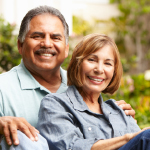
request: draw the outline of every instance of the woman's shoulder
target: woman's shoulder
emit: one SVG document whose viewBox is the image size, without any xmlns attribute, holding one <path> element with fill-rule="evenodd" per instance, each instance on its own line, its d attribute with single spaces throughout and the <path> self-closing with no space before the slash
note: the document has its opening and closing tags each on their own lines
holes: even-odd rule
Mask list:
<svg viewBox="0 0 150 150">
<path fill-rule="evenodd" d="M 54 103 L 70 103 L 70 99 L 74 97 L 74 96 L 73 92 L 74 94 L 73 87 L 69 86 L 67 90 L 65 92 L 59 93 L 50 93 L 45 96 L 42 101 L 43 104 L 43 102 Z"/>
<path fill-rule="evenodd" d="M 110 100 L 106 100 L 104 103 L 104 108 L 105 106 L 107 110 L 109 110 L 112 114 L 115 113 L 115 114 L 120 112 L 121 111 L 123 110 L 115 103 L 117 101 L 113 99 L 109 99 Z"/>
</svg>

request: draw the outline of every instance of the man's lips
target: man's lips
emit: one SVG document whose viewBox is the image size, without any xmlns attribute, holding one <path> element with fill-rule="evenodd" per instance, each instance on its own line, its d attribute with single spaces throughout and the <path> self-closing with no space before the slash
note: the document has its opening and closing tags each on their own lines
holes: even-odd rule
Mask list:
<svg viewBox="0 0 150 150">
<path fill-rule="evenodd" d="M 89 79 L 94 81 L 101 82 L 105 79 L 100 78 L 102 79 L 98 78 L 95 78 L 90 76 L 88 76 Z"/>
</svg>

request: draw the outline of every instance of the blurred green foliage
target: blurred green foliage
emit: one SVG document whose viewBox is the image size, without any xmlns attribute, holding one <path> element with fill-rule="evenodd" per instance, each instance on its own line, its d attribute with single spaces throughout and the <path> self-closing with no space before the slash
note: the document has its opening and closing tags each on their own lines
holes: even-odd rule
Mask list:
<svg viewBox="0 0 150 150">
<path fill-rule="evenodd" d="M 148 0 L 110 0 L 110 3 L 115 4 L 117 4 L 117 7 L 120 13 L 117 18 L 115 17 L 111 18 L 111 22 L 113 22 L 113 29 L 116 35 L 115 41 L 121 53 L 123 53 L 124 58 L 126 58 L 126 64 L 129 64 L 128 65 L 125 71 L 129 71 L 133 73 L 136 71 L 136 72 L 141 73 L 146 70 L 150 68 L 149 66 L 150 62 L 150 25 L 150 1 Z M 133 58 L 134 56 L 134 60 L 133 62 Z"/>
<path fill-rule="evenodd" d="M 17 35 L 16 37 L 13 33 L 15 29 L 15 25 L 12 25 L 4 20 L 1 16 L 0 18 L 0 66 L 2 71 L 7 71 L 9 70 L 14 66 L 18 65 L 20 63 L 21 57 L 19 53 L 18 54 L 17 43 Z"/>
<path fill-rule="evenodd" d="M 150 81 L 146 80 L 145 81 L 144 74 L 140 74 L 138 75 L 131 75 L 133 76 L 126 75 L 122 78 L 120 87 L 117 92 L 113 95 L 106 94 L 102 94 L 104 98 L 104 100 L 106 100 L 110 98 L 112 98 L 116 100 L 125 100 L 127 103 L 131 104 L 132 108 L 134 109 L 136 113 L 135 118 L 137 121 L 138 125 L 142 128 L 148 126 L 150 126 Z"/>
<path fill-rule="evenodd" d="M 74 16 L 73 16 L 72 20 L 73 18 L 73 32 L 77 35 L 84 35 L 84 36 L 88 34 L 92 31 L 92 27 L 89 22 L 80 17 Z"/>
</svg>

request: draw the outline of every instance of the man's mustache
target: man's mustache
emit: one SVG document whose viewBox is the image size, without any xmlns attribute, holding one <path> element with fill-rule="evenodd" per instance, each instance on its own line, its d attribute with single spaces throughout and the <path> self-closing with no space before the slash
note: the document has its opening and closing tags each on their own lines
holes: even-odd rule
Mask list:
<svg viewBox="0 0 150 150">
<path fill-rule="evenodd" d="M 51 49 L 41 48 L 36 51 L 34 52 L 37 54 L 43 54 L 43 53 L 55 55 L 56 53 L 56 51 Z"/>
</svg>

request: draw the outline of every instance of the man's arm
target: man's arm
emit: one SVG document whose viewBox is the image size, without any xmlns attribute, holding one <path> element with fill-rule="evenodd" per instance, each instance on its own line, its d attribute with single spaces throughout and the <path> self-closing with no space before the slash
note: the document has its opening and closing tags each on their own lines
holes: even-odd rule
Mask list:
<svg viewBox="0 0 150 150">
<path fill-rule="evenodd" d="M 38 132 L 39 134 L 39 131 L 29 124 L 26 120 L 26 119 L 20 117 L 6 116 L 5 117 L 5 113 L 3 111 L 4 108 L 3 107 L 4 104 L 3 103 L 4 99 L 3 101 L 3 96 L 1 90 L 0 91 L 0 135 L 4 135 L 6 139 L 7 144 L 10 145 L 13 143 L 14 145 L 18 145 L 19 143 L 18 137 L 17 134 L 17 130 L 20 130 L 22 132 L 29 138 L 33 141 L 37 141 L 38 140 L 37 135 Z"/>
<path fill-rule="evenodd" d="M 0 134 L 5 136 L 7 144 L 10 145 L 12 144 L 12 141 L 14 145 L 18 145 L 19 143 L 18 137 L 17 134 L 17 130 L 20 130 L 22 132 L 29 138 L 33 141 L 37 141 L 38 139 L 37 133 L 39 133 L 39 131 L 29 124 L 24 118 L 8 116 L 3 116 L 5 117 L 0 117 Z"/>
<path fill-rule="evenodd" d="M 132 108 L 130 104 L 128 104 L 123 100 L 118 101 L 114 102 L 124 110 L 126 115 L 131 115 L 134 119 L 135 115 L 135 112 Z"/>
</svg>

